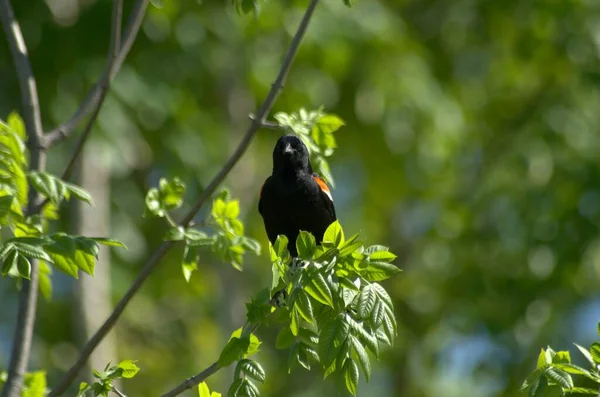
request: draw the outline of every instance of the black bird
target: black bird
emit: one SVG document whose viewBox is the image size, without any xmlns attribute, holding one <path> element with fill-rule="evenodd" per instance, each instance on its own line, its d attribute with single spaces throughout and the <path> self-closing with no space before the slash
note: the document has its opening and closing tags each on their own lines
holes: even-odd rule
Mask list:
<svg viewBox="0 0 600 397">
<path fill-rule="evenodd" d="M 261 189 L 260 198 L 258 208 L 263 219 L 267 235 L 271 243 L 275 243 L 277 235 L 284 235 L 289 239 L 288 248 L 292 257 L 298 257 L 295 242 L 300 230 L 304 230 L 311 233 L 319 244 L 322 240 L 324 233 L 329 225 L 336 220 L 335 210 L 331 193 L 324 181 L 314 172 L 310 163 L 308 150 L 300 138 L 294 135 L 285 135 L 278 140 L 273 152 L 273 168 L 272 175 L 267 178 Z"/>
</svg>

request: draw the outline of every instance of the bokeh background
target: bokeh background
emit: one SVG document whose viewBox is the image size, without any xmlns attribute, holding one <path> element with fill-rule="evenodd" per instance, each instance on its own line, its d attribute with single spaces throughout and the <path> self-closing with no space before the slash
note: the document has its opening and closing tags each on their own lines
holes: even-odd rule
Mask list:
<svg viewBox="0 0 600 397">
<path fill-rule="evenodd" d="M 328 112 L 340 115 L 348 124 L 337 133 L 338 148 L 331 160 L 338 216 L 347 232 L 360 232 L 369 243 L 389 244 L 404 272 L 384 284 L 395 300 L 399 331 L 394 347 L 383 351 L 370 384 L 360 383 L 359 393 L 364 396 L 513 396 L 534 365 L 540 348 L 548 344 L 560 350 L 593 341 L 600 314 L 600 2 L 595 0 L 559 1 L 509 0 L 360 0 L 350 9 L 339 0 L 323 0 L 316 12 L 288 80 L 274 110 L 290 112 L 323 104 Z M 178 176 L 188 184 L 187 203 L 191 203 L 237 145 L 252 113 L 265 97 L 307 1 L 264 1 L 259 16 L 238 16 L 228 1 L 165 1 L 162 9 L 150 6 L 138 39 L 110 91 L 80 168 L 79 181 L 95 193 L 96 207 L 88 212 L 63 210 L 65 227 L 122 239 L 130 250 L 103 251 L 96 281 L 74 280 L 55 271 L 53 300 L 40 302 L 31 368 L 47 368 L 50 385 L 72 364 L 85 335 L 106 317 L 106 311 L 121 297 L 166 230 L 163 222 L 142 218 L 144 192 L 162 176 Z M 242 274 L 206 252 L 189 285 L 184 282 L 179 264 L 181 250 L 173 250 L 146 283 L 96 357 L 97 367 L 126 358 L 137 359 L 142 372 L 121 386 L 129 396 L 156 396 L 215 361 L 230 332 L 242 324 L 246 299 L 271 281 L 267 255 L 246 258 Z M 70 116 L 103 69 L 112 7 L 109 0 L 12 1 L 26 40 L 37 80 L 45 129 L 51 129 Z M 271 151 L 279 132 L 263 130 L 224 183 L 240 201 L 248 234 L 268 244 L 257 208 L 258 190 L 271 169 Z M 317 371 L 286 371 L 287 355 L 272 348 L 277 329 L 259 329 L 263 346 L 257 358 L 268 372 L 262 395 L 308 397 L 338 394 L 336 386 Z M 0 281 L 0 368 L 7 365 L 16 313 L 16 292 L 12 279 Z M 0 118 L 21 106 L 18 85 L 6 41 L 0 39 Z M 74 145 L 72 141 L 54 149 L 49 158 L 49 170 L 60 174 Z M 224 370 L 209 379 L 210 388 L 226 393 L 232 371 Z"/>
</svg>

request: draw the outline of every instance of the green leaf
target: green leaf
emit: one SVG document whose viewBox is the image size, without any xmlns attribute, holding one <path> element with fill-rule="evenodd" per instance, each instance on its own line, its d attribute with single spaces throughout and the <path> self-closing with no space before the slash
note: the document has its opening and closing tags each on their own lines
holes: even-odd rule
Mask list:
<svg viewBox="0 0 600 397">
<path fill-rule="evenodd" d="M 389 278 L 401 271 L 399 268 L 394 265 L 384 262 L 369 262 L 367 269 L 363 272 L 362 276 L 368 281 L 381 281 Z"/>
<path fill-rule="evenodd" d="M 593 367 L 597 366 L 596 365 L 594 360 L 592 356 L 588 350 L 581 346 L 577 344 L 574 344 L 576 347 L 582 354 L 590 364 Z"/>
<path fill-rule="evenodd" d="M 397 258 L 397 256 L 392 253 L 388 251 L 376 251 L 369 255 L 369 259 L 372 261 L 379 261 L 390 262 Z"/>
<path fill-rule="evenodd" d="M 594 381 L 599 382 L 600 380 L 600 376 L 578 366 L 568 363 L 561 364 L 556 364 L 553 366 L 570 374 L 582 375 Z"/>
<path fill-rule="evenodd" d="M 313 312 L 312 305 L 308 296 L 304 291 L 300 289 L 298 293 L 297 298 L 295 302 L 295 307 L 298 312 L 304 320 L 311 324 L 314 324 L 314 316 Z"/>
<path fill-rule="evenodd" d="M 78 199 L 87 203 L 91 205 L 94 205 L 93 199 L 90 193 L 78 186 L 68 183 L 64 183 L 64 185 L 71 195 L 75 196 Z"/>
<path fill-rule="evenodd" d="M 247 351 L 250 344 L 249 338 L 244 338 L 233 337 L 229 341 L 221 353 L 218 362 L 218 367 L 220 368 L 225 367 L 236 361 L 240 360 Z"/>
<path fill-rule="evenodd" d="M 364 287 L 359 296 L 358 305 L 358 312 L 359 316 L 363 319 L 368 319 L 373 311 L 375 304 L 377 300 L 377 296 L 375 290 L 369 285 Z"/>
<path fill-rule="evenodd" d="M 357 389 L 359 377 L 359 372 L 358 367 L 352 359 L 348 359 L 346 362 L 344 372 L 344 378 L 346 386 L 348 390 L 351 394 L 355 396 L 357 392 Z"/>
<path fill-rule="evenodd" d="M 121 374 L 120 375 L 124 378 L 128 379 L 132 378 L 139 372 L 140 368 L 136 365 L 134 361 L 130 360 L 124 360 L 119 363 L 117 367 L 121 370 Z"/>
<path fill-rule="evenodd" d="M 363 242 L 359 240 L 357 240 L 358 236 L 358 234 L 356 234 L 344 242 L 339 248 L 339 256 L 342 257 L 349 255 L 356 251 L 361 247 L 363 246 Z"/>
<path fill-rule="evenodd" d="M 382 324 L 385 313 L 384 305 L 381 300 L 377 300 L 371 313 L 371 318 L 370 318 L 372 326 L 376 329 L 377 328 Z"/>
<path fill-rule="evenodd" d="M 212 217 L 216 219 L 224 217 L 225 210 L 226 206 L 225 201 L 221 199 L 216 199 L 213 201 L 213 205 L 211 213 Z"/>
<path fill-rule="evenodd" d="M 317 124 L 322 131 L 328 134 L 335 132 L 345 125 L 344 121 L 336 115 L 332 114 L 325 114 L 319 118 Z"/>
<path fill-rule="evenodd" d="M 165 216 L 165 212 L 162 205 L 159 190 L 156 188 L 150 188 L 147 193 L 145 197 L 145 216 L 151 215 L 161 217 Z"/>
<path fill-rule="evenodd" d="M 564 388 L 570 389 L 574 386 L 573 381 L 570 375 L 564 371 L 555 367 L 549 367 L 545 373 L 547 377 L 551 379 Z"/>
<path fill-rule="evenodd" d="M 318 348 L 319 356 L 324 367 L 327 368 L 334 362 L 342 346 L 349 334 L 349 324 L 345 321 L 343 316 L 339 316 L 334 319 L 329 321 L 323 325 L 320 331 Z"/>
<path fill-rule="evenodd" d="M 286 236 L 284 235 L 278 235 L 275 243 L 273 247 L 274 253 L 276 256 L 276 258 L 280 258 L 283 259 L 289 256 L 288 245 L 288 240 Z M 272 261 L 276 260 L 272 258 L 271 261 Z"/>
<path fill-rule="evenodd" d="M 38 261 L 39 271 L 39 290 L 43 297 L 47 300 L 51 300 L 52 296 L 52 286 L 51 277 L 52 271 L 50 266 L 44 261 Z"/>
<path fill-rule="evenodd" d="M 14 250 L 11 250 L 4 258 L 2 265 L 1 272 L 3 276 L 9 275 L 10 274 L 12 269 L 16 269 L 17 264 L 19 255 L 18 251 Z"/>
<path fill-rule="evenodd" d="M 30 183 L 40 194 L 48 199 L 55 204 L 59 204 L 65 197 L 67 190 L 64 182 L 50 174 L 43 172 L 33 171 L 28 174 L 28 179 Z"/>
<path fill-rule="evenodd" d="M 63 234 L 56 234 L 50 236 L 52 243 L 44 248 L 51 258 L 53 266 L 67 274 L 75 278 L 78 278 L 78 267 L 74 259 L 77 246 L 73 238 Z"/>
<path fill-rule="evenodd" d="M 241 391 L 242 389 L 242 384 L 245 380 L 241 378 L 238 378 L 233 382 L 228 391 L 227 396 L 230 397 L 237 397 L 244 396 Z"/>
<path fill-rule="evenodd" d="M 31 258 L 40 259 L 50 262 L 52 261 L 49 255 L 41 247 L 21 242 L 21 238 L 15 238 L 11 240 L 12 245 L 13 243 L 14 248 L 20 252 L 20 254 Z"/>
<path fill-rule="evenodd" d="M 79 387 L 79 391 L 78 392 L 77 397 L 83 397 L 85 396 L 85 392 L 89 390 L 90 389 L 90 385 L 89 384 L 85 382 L 81 382 Z"/>
<path fill-rule="evenodd" d="M 46 371 L 36 371 L 31 373 L 26 374 L 24 381 L 25 388 L 22 393 L 22 397 L 44 397 L 46 393 Z"/>
<path fill-rule="evenodd" d="M 260 256 L 261 254 L 261 246 L 259 242 L 251 238 L 245 237 L 243 237 L 241 241 L 242 241 L 242 245 L 245 249 L 250 251 L 254 253 L 255 255 Z"/>
<path fill-rule="evenodd" d="M 240 370 L 242 372 L 247 376 L 251 377 L 251 378 L 260 382 L 264 382 L 265 378 L 265 373 L 263 369 L 260 364 L 255 361 L 247 359 L 242 359 L 244 360 L 240 360 L 237 366 Z"/>
<path fill-rule="evenodd" d="M 175 226 L 177 227 L 172 227 L 167 233 L 163 239 L 165 241 L 180 241 L 184 239 L 185 233 L 184 228 L 181 226 Z"/>
<path fill-rule="evenodd" d="M 316 246 L 316 242 L 315 237 L 311 234 L 305 231 L 300 231 L 296 241 L 296 246 L 299 257 L 305 260 L 310 260 L 315 252 Z"/>
<path fill-rule="evenodd" d="M 19 114 L 15 110 L 8 115 L 7 120 L 8 125 L 13 132 L 23 141 L 27 140 L 25 126 L 23 120 Z"/>
<path fill-rule="evenodd" d="M 308 357 L 307 351 L 304 344 L 298 344 L 298 349 L 297 360 L 300 365 L 308 371 L 312 370 L 311 369 L 311 366 Z"/>
<path fill-rule="evenodd" d="M 564 364 L 568 364 L 571 362 L 570 357 L 570 353 L 567 351 L 561 351 L 557 352 L 553 359 L 553 363 L 557 364 L 560 363 Z"/>
<path fill-rule="evenodd" d="M 240 210 L 239 201 L 237 200 L 234 200 L 230 201 L 225 204 L 224 213 L 223 212 L 224 217 L 231 219 L 235 219 L 239 216 Z"/>
<path fill-rule="evenodd" d="M 598 390 L 596 389 L 592 389 L 580 387 L 574 387 L 566 391 L 566 393 L 573 394 L 586 394 L 598 396 Z"/>
<path fill-rule="evenodd" d="M 341 246 L 344 242 L 344 234 L 340 224 L 337 220 L 330 225 L 329 225 L 324 234 L 323 242 L 327 242 L 332 243 L 336 247 Z"/>
<path fill-rule="evenodd" d="M 184 249 L 183 259 L 182 264 L 182 271 L 186 282 L 190 282 L 192 272 L 197 269 L 197 260 L 199 252 L 198 247 L 191 247 L 187 244 Z"/>
<path fill-rule="evenodd" d="M 89 240 L 90 239 L 101 245 L 107 246 L 118 247 L 122 248 L 127 249 L 126 245 L 123 243 L 117 240 L 109 238 L 95 237 L 89 237 Z"/>
<path fill-rule="evenodd" d="M 381 300 L 385 305 L 393 311 L 393 303 L 391 298 L 387 292 L 380 284 L 376 283 L 372 283 L 371 285 L 373 289 L 374 289 Z"/>
<path fill-rule="evenodd" d="M 361 366 L 366 378 L 367 382 L 370 380 L 371 370 L 370 360 L 368 354 L 366 350 L 362 344 L 359 339 L 352 335 L 350 335 L 350 339 L 352 348 Z"/>
<path fill-rule="evenodd" d="M 327 283 L 321 274 L 317 273 L 304 287 L 304 290 L 317 301 L 328 306 L 333 307 L 333 299 L 331 291 Z"/>
<path fill-rule="evenodd" d="M 600 343 L 595 342 L 595 343 L 592 344 L 590 348 L 590 353 L 593 359 L 596 364 L 600 364 Z"/>
<path fill-rule="evenodd" d="M 94 239 L 81 236 L 73 236 L 62 233 L 57 233 L 49 236 L 50 243 L 44 247 L 54 266 L 60 270 L 76 278 L 78 277 L 77 268 L 93 276 L 95 263 L 99 250 L 98 244 Z"/>
<path fill-rule="evenodd" d="M 297 336 L 299 331 L 299 324 L 300 320 L 298 310 L 294 306 L 290 312 L 290 324 L 289 329 L 290 327 L 291 333 L 295 336 Z"/>
<path fill-rule="evenodd" d="M 364 251 L 364 252 L 366 255 L 370 255 L 376 252 L 384 251 L 388 251 L 389 249 L 389 247 L 381 245 L 374 245 L 367 247 Z"/>
<path fill-rule="evenodd" d="M 542 347 L 540 354 L 538 355 L 537 366 L 536 364 L 536 369 L 539 369 L 546 366 L 548 364 L 546 361 L 546 356 L 545 351 Z"/>
<path fill-rule="evenodd" d="M 160 178 L 159 183 L 160 201 L 162 205 L 166 210 L 170 210 L 178 208 L 182 205 L 183 201 L 183 197 L 185 193 L 185 184 L 178 178 L 173 178 L 172 180 L 168 180 L 164 178 Z"/>
<path fill-rule="evenodd" d="M 17 269 L 22 278 L 29 279 L 30 279 L 31 269 L 31 264 L 27 258 L 22 255 L 18 255 L 17 265 Z"/>
<path fill-rule="evenodd" d="M 280 331 L 277 336 L 275 345 L 277 349 L 283 350 L 289 348 L 295 341 L 295 337 L 292 333 L 289 327 L 283 327 Z"/>
<path fill-rule="evenodd" d="M 198 386 L 198 397 L 211 397 L 210 389 L 208 387 L 206 383 L 207 382 L 201 382 Z"/>
</svg>

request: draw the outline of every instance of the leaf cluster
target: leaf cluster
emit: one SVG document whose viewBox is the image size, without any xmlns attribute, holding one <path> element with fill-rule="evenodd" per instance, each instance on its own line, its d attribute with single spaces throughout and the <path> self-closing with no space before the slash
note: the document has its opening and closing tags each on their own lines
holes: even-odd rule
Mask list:
<svg viewBox="0 0 600 397">
<path fill-rule="evenodd" d="M 568 394 L 593 395 L 598 395 L 598 385 L 600 385 L 600 342 L 595 342 L 587 349 L 577 344 L 575 346 L 590 365 L 590 369 L 586 369 L 572 364 L 569 351 L 555 351 L 551 348 L 541 349 L 537 362 L 536 370 L 527 377 L 521 388 L 521 392 L 531 397 L 554 396 L 563 396 Z M 572 375 L 577 375 L 577 379 L 581 385 L 586 378 L 588 383 L 597 384 L 594 388 L 576 385 Z M 598 325 L 598 334 L 600 337 L 600 322 Z"/>
<path fill-rule="evenodd" d="M 80 383 L 79 389 L 77 397 L 84 397 L 90 393 L 95 397 L 100 396 L 107 397 L 109 392 L 114 389 L 112 382 L 119 379 L 129 379 L 134 377 L 139 371 L 139 367 L 131 360 L 124 360 L 115 366 L 110 366 L 109 362 L 102 373 L 97 370 L 93 370 L 93 376 L 98 380 L 91 384 L 84 382 Z"/>
<path fill-rule="evenodd" d="M 370 353 L 378 357 L 381 344 L 392 345 L 397 333 L 397 327 L 392 300 L 386 291 L 378 282 L 397 274 L 401 270 L 391 263 L 397 257 L 384 246 L 376 245 L 365 247 L 356 235 L 346 239 L 341 225 L 337 221 L 328 227 L 321 245 L 317 245 L 314 236 L 302 230 L 295 242 L 299 258 L 290 258 L 287 237 L 281 235 L 270 248 L 273 278 L 270 289 L 261 292 L 247 304 L 247 323 L 257 325 L 265 321 L 273 309 L 268 303 L 270 297 L 283 293 L 285 297 L 284 305 L 278 310 L 276 319 L 284 325 L 276 338 L 276 349 L 289 349 L 288 373 L 297 365 L 307 370 L 315 366 L 323 367 L 325 377 L 335 375 L 351 394 L 356 394 L 361 369 L 368 382 L 371 374 Z M 230 359 L 219 364 L 230 364 L 235 357 L 229 354 Z M 241 356 L 245 351 L 239 347 L 237 355 Z"/>
<path fill-rule="evenodd" d="M 49 220 L 58 220 L 57 210 L 59 205 L 73 197 L 92 205 L 92 196 L 83 189 L 45 172 L 27 171 L 28 162 L 23 121 L 15 112 L 8 117 L 8 123 L 0 121 L 0 228 L 9 231 L 3 235 L 9 237 L 0 244 L 0 274 L 20 279 L 30 279 L 32 260 L 39 260 L 40 276 L 39 288 L 43 296 L 50 300 L 52 292 L 51 276 L 53 267 L 77 279 L 80 271 L 93 275 L 100 245 L 125 247 L 122 243 L 113 239 L 97 237 L 87 237 L 62 233 L 47 234 Z M 46 202 L 41 214 L 28 216 L 24 210 L 28 204 L 28 194 L 30 189 L 35 189 Z"/>
<path fill-rule="evenodd" d="M 213 233 L 193 227 L 184 227 L 176 224 L 171 218 L 169 211 L 177 209 L 183 204 L 185 191 L 185 184 L 177 178 L 170 180 L 161 177 L 158 188 L 151 188 L 146 195 L 146 204 L 145 215 L 165 218 L 171 227 L 164 238 L 165 241 L 183 241 L 185 245 L 182 263 L 182 271 L 185 279 L 189 282 L 192 272 L 196 270 L 201 247 L 208 247 L 223 260 L 231 264 L 235 269 L 242 270 L 243 256 L 247 251 L 260 255 L 261 247 L 257 241 L 244 235 L 244 226 L 239 218 L 240 210 L 239 201 L 231 198 L 228 191 L 224 190 L 215 197 L 209 217 L 206 222 L 206 226 L 213 229 Z"/>
</svg>

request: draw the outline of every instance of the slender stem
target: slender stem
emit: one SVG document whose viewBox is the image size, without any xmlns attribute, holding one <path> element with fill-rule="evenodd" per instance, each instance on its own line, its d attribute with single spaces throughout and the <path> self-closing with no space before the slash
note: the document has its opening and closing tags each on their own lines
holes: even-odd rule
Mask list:
<svg viewBox="0 0 600 397">
<path fill-rule="evenodd" d="M 61 176 L 61 180 L 67 180 L 71 177 L 80 156 L 83 152 L 84 146 L 91 133 L 92 128 L 96 120 L 109 89 L 110 85 L 109 77 L 114 69 L 118 59 L 121 42 L 121 32 L 123 5 L 123 0 L 113 0 L 113 8 L 111 21 L 110 38 L 110 43 L 106 63 L 106 70 L 98 83 L 100 91 L 97 104 L 93 107 L 92 113 L 76 143 L 75 149 L 67 166 Z M 49 201 L 47 198 L 40 203 L 34 208 L 39 212 Z M 53 141 L 52 135 L 48 135 L 48 146 L 51 146 L 58 141 Z M 65 139 L 68 135 L 62 135 Z"/>
<path fill-rule="evenodd" d="M 168 392 L 162 395 L 161 397 L 173 397 L 178 395 L 196 386 L 215 373 L 220 369 L 216 361 L 207 368 L 198 374 L 186 379 L 186 380 Z"/>
<path fill-rule="evenodd" d="M 121 24 L 118 24 L 118 30 L 114 36 L 118 38 L 115 48 L 117 53 L 109 69 L 108 66 L 98 81 L 88 94 L 83 102 L 70 119 L 53 130 L 49 131 L 46 135 L 47 146 L 51 147 L 68 138 L 90 112 L 95 112 L 96 107 L 101 106 L 104 96 L 103 91 L 107 89 L 109 84 L 119 71 L 134 42 L 144 17 L 149 0 L 137 0 L 132 11 L 123 39 L 121 40 L 120 28 Z"/>
<path fill-rule="evenodd" d="M 186 227 L 188 225 L 245 152 L 254 136 L 266 119 L 279 93 L 288 74 L 300 43 L 319 0 L 311 0 L 297 31 L 291 42 L 277 77 L 264 101 L 258 110 L 256 118 L 251 123 L 237 148 L 222 168 L 208 185 L 195 204 L 179 225 Z M 173 246 L 173 242 L 167 241 L 162 244 L 146 263 L 129 289 L 116 306 L 114 310 L 101 327 L 90 339 L 83 348 L 77 360 L 48 396 L 55 397 L 62 395 L 73 381 L 93 351 L 115 324 L 127 305 L 160 261 Z"/>
<path fill-rule="evenodd" d="M 107 93 L 110 85 L 110 81 L 109 76 L 111 75 L 118 58 L 120 46 L 123 4 L 123 0 L 113 0 L 113 9 L 111 22 L 110 43 L 106 64 L 106 71 L 104 77 L 99 81 L 100 89 L 99 98 L 85 127 L 77 142 L 75 150 L 69 163 L 62 175 L 61 179 L 66 180 L 70 178 L 78 159 L 82 152 L 85 143 L 90 134 L 93 125 L 98 115 Z"/>
<path fill-rule="evenodd" d="M 118 389 L 117 388 L 113 386 L 112 389 L 112 391 L 120 397 L 128 397 Z"/>
<path fill-rule="evenodd" d="M 44 145 L 44 141 L 36 82 L 33 73 L 29 60 L 25 43 L 18 23 L 9 0 L 0 0 L 0 20 L 6 36 L 14 62 L 20 87 L 22 100 L 22 112 L 28 137 L 28 143 L 30 154 L 30 170 L 44 171 L 46 160 L 45 153 L 42 149 Z M 22 386 L 30 355 L 32 338 L 35 321 L 38 290 L 38 279 L 39 269 L 37 260 L 32 260 L 30 280 L 23 279 L 19 300 L 18 313 L 8 371 L 7 379 L 1 394 L 2 397 L 15 397 L 20 396 Z M 37 197 L 36 192 L 32 189 L 29 195 L 28 214 L 32 210 Z"/>
<path fill-rule="evenodd" d="M 162 395 L 161 397 L 173 397 L 178 395 L 189 389 L 193 388 L 221 369 L 218 365 L 218 362 L 215 362 L 199 373 L 185 380 L 174 388 L 168 392 Z M 246 323 L 243 327 L 241 335 L 244 336 L 252 334 L 258 328 L 259 324 L 254 324 Z"/>
</svg>

